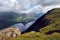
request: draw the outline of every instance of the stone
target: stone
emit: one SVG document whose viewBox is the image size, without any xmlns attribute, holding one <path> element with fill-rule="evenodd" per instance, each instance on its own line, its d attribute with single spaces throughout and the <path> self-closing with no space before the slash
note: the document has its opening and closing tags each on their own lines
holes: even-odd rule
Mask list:
<svg viewBox="0 0 60 40">
<path fill-rule="evenodd" d="M 20 32 L 18 29 L 19 28 L 7 28 L 3 30 L 1 30 L 1 32 L 2 36 L 9 37 L 16 37 L 20 36 L 21 33 Z"/>
</svg>

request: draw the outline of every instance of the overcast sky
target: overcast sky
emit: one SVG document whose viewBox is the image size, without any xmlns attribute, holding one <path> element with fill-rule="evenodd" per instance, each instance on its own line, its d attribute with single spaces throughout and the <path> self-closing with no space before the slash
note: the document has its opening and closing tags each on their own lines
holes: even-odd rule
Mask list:
<svg viewBox="0 0 60 40">
<path fill-rule="evenodd" d="M 31 8 L 35 6 L 40 5 L 44 7 L 48 6 L 59 5 L 60 5 L 60 0 L 0 0 L 0 11 L 23 11 Z"/>
</svg>

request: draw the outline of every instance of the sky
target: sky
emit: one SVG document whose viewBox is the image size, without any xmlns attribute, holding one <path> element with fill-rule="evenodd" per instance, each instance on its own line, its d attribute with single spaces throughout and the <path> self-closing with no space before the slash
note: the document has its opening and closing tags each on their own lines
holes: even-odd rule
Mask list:
<svg viewBox="0 0 60 40">
<path fill-rule="evenodd" d="M 19 11 L 24 11 L 32 8 L 39 5 L 42 6 L 42 10 L 44 6 L 44 9 L 48 8 L 49 10 L 49 8 L 47 7 L 52 6 L 51 8 L 53 8 L 53 6 L 56 7 L 54 6 L 59 6 L 60 8 L 60 0 L 0 0 L 0 12 L 7 11 L 14 11 L 19 12 L 17 11 L 21 12 Z"/>
</svg>

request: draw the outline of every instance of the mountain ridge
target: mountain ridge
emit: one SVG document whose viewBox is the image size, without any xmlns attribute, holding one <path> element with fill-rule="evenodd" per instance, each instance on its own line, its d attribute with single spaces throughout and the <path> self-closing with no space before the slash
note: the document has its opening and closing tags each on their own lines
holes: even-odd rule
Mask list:
<svg viewBox="0 0 60 40">
<path fill-rule="evenodd" d="M 60 23 L 60 19 L 59 18 L 60 17 L 60 9 L 59 8 L 56 8 L 49 11 L 44 15 L 40 18 L 37 19 L 36 22 L 30 26 L 30 28 L 28 28 L 26 31 L 29 32 L 29 31 L 39 31 L 39 29 L 43 30 L 43 28 L 45 28 L 45 27 L 47 28 L 46 26 L 50 25 L 51 24 L 54 23 L 54 25 L 56 25 L 56 23 L 58 23 L 59 24 Z M 59 19 L 58 21 L 59 21 L 59 22 L 57 22 L 57 19 Z M 50 19 L 49 19 L 49 16 L 50 16 Z M 54 23 L 56 21 L 56 23 Z M 56 18 L 53 18 L 56 17 Z M 53 21 L 54 20 L 54 22 Z M 50 14 L 50 15 L 49 14 Z M 55 19 L 55 20 L 54 19 Z M 41 29 L 42 28 L 42 29 Z"/>
</svg>

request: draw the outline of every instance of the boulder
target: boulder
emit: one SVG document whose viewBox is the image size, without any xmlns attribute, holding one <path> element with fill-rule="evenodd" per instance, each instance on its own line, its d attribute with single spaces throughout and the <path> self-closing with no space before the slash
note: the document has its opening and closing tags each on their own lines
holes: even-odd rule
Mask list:
<svg viewBox="0 0 60 40">
<path fill-rule="evenodd" d="M 3 37 L 10 37 L 8 38 L 12 37 L 16 37 L 20 36 L 21 33 L 20 32 L 18 29 L 19 28 L 7 28 L 3 30 L 0 30 L 0 35 Z"/>
</svg>

